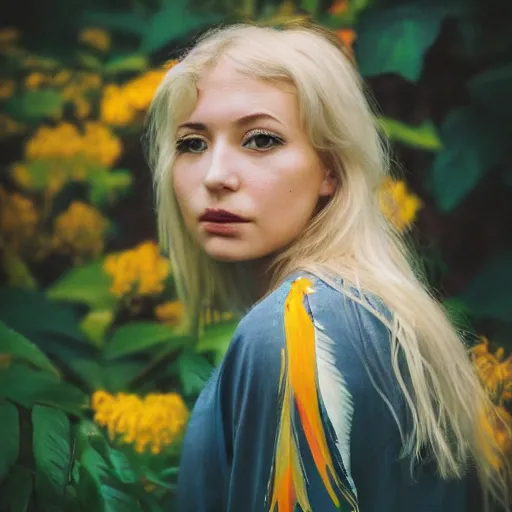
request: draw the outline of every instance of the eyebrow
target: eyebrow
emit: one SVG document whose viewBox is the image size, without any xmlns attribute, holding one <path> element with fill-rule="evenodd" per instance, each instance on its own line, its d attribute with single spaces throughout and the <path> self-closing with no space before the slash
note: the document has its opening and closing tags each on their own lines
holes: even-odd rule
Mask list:
<svg viewBox="0 0 512 512">
<path fill-rule="evenodd" d="M 263 119 L 270 119 L 275 121 L 284 126 L 284 124 L 275 117 L 267 113 L 261 112 L 250 114 L 238 118 L 235 123 L 237 127 L 242 128 L 250 124 L 255 121 Z M 184 123 L 179 126 L 178 130 L 186 128 L 199 131 L 207 131 L 208 129 L 207 125 L 203 123 L 199 122 L 187 122 L 189 123 Z"/>
</svg>

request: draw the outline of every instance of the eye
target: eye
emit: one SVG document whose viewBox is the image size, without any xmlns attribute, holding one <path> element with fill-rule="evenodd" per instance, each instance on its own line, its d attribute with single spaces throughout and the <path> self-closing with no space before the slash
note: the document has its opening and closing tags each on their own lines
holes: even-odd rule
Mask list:
<svg viewBox="0 0 512 512">
<path fill-rule="evenodd" d="M 284 140 L 273 133 L 262 130 L 254 130 L 248 138 L 246 144 L 253 143 L 253 147 L 249 148 L 262 151 L 268 150 L 275 146 L 284 144 Z"/>
<path fill-rule="evenodd" d="M 202 139 L 197 137 L 187 137 L 176 140 L 176 151 L 179 153 L 187 153 L 185 152 L 194 153 L 201 153 L 206 148 L 202 146 L 203 143 L 206 147 L 206 142 Z"/>
</svg>

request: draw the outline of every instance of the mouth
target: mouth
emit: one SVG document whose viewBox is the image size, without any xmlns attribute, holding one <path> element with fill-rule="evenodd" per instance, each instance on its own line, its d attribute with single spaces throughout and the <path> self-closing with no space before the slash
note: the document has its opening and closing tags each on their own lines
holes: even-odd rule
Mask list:
<svg viewBox="0 0 512 512">
<path fill-rule="evenodd" d="M 226 210 L 216 209 L 206 209 L 199 219 L 202 222 L 210 222 L 222 224 L 233 223 L 242 223 L 249 222 L 248 220 L 233 213 Z"/>
</svg>

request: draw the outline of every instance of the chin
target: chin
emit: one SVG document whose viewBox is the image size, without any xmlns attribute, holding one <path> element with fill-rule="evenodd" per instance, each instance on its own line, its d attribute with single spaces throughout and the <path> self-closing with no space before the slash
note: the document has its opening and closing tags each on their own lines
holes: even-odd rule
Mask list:
<svg viewBox="0 0 512 512">
<path fill-rule="evenodd" d="M 238 263 L 245 262 L 257 259 L 261 257 L 259 253 L 244 246 L 238 242 L 218 239 L 212 240 L 203 245 L 204 251 L 213 259 L 220 262 L 233 263 Z"/>
</svg>

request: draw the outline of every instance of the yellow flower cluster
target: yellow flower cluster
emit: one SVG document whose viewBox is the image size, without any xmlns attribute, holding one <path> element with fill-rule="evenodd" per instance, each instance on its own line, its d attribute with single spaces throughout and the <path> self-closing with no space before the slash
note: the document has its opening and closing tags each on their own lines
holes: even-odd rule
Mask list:
<svg viewBox="0 0 512 512">
<path fill-rule="evenodd" d="M 97 257 L 103 252 L 104 246 L 104 238 L 108 225 L 107 220 L 99 211 L 87 204 L 77 201 L 71 204 L 67 210 L 55 218 L 54 223 L 54 229 L 52 241 L 52 248 L 58 252 L 71 255 L 76 263 L 81 263 L 84 259 Z"/>
<path fill-rule="evenodd" d="M 409 193 L 405 182 L 401 180 L 396 181 L 389 178 L 383 182 L 379 191 L 379 198 L 381 209 L 384 214 L 399 231 L 403 231 L 410 227 L 414 221 L 418 211 L 422 207 L 422 202 L 416 195 Z"/>
<path fill-rule="evenodd" d="M 105 52 L 109 50 L 111 45 L 111 38 L 108 32 L 102 29 L 90 27 L 85 29 L 80 32 L 79 37 L 79 41 L 83 44 L 93 48 L 100 51 Z"/>
<path fill-rule="evenodd" d="M 139 113 L 147 109 L 158 87 L 168 70 L 177 61 L 172 61 L 162 69 L 152 69 L 120 86 L 113 84 L 108 85 L 104 89 L 100 107 L 100 114 L 101 120 L 107 124 L 119 126 L 125 126 L 133 121 Z"/>
<path fill-rule="evenodd" d="M 45 126 L 40 127 L 26 145 L 25 150 L 26 158 L 30 160 L 50 158 L 68 158 L 80 155 L 91 161 L 100 163 L 106 166 L 112 165 L 120 155 L 122 149 L 120 140 L 111 132 L 109 128 L 98 122 L 92 121 L 86 122 L 83 134 L 72 124 L 64 122 L 53 128 Z"/>
<path fill-rule="evenodd" d="M 144 296 L 157 294 L 163 291 L 165 279 L 169 276 L 170 270 L 170 265 L 168 260 L 162 256 L 156 243 L 148 241 L 134 248 L 118 254 L 109 255 L 105 260 L 103 268 L 105 272 L 113 278 L 113 283 L 110 291 L 117 297 L 138 295 L 136 296 Z"/>
<path fill-rule="evenodd" d="M 496 409 L 491 413 L 483 412 L 481 421 L 486 432 L 493 437 L 497 444 L 505 454 L 512 454 L 512 437 L 509 433 L 512 429 L 512 416 L 507 410 L 505 406 L 506 401 L 512 400 L 512 355 L 505 359 L 503 348 L 499 348 L 495 353 L 489 352 L 489 340 L 485 337 L 481 337 L 481 342 L 471 350 L 472 359 L 480 380 Z M 501 462 L 494 453 L 488 453 L 490 461 L 498 468 Z"/>
<path fill-rule="evenodd" d="M 134 444 L 135 451 L 141 453 L 149 447 L 153 454 L 158 454 L 181 436 L 188 420 L 189 413 L 180 395 L 175 393 L 161 394 L 150 394 L 143 398 L 133 394 L 120 393 L 113 395 L 100 389 L 92 395 L 92 407 L 95 413 L 94 420 L 100 425 L 106 428 L 110 439 L 114 441 L 119 435 L 121 443 Z"/>
<path fill-rule="evenodd" d="M 36 208 L 31 200 L 17 193 L 10 193 L 0 186 L 0 237 L 5 244 L 17 250 L 21 248 L 25 242 L 35 235 L 39 218 Z"/>
<path fill-rule="evenodd" d="M 168 325 L 175 326 L 179 325 L 183 317 L 184 313 L 184 304 L 178 300 L 170 301 L 160 304 L 155 307 L 155 315 L 158 320 Z"/>
</svg>

